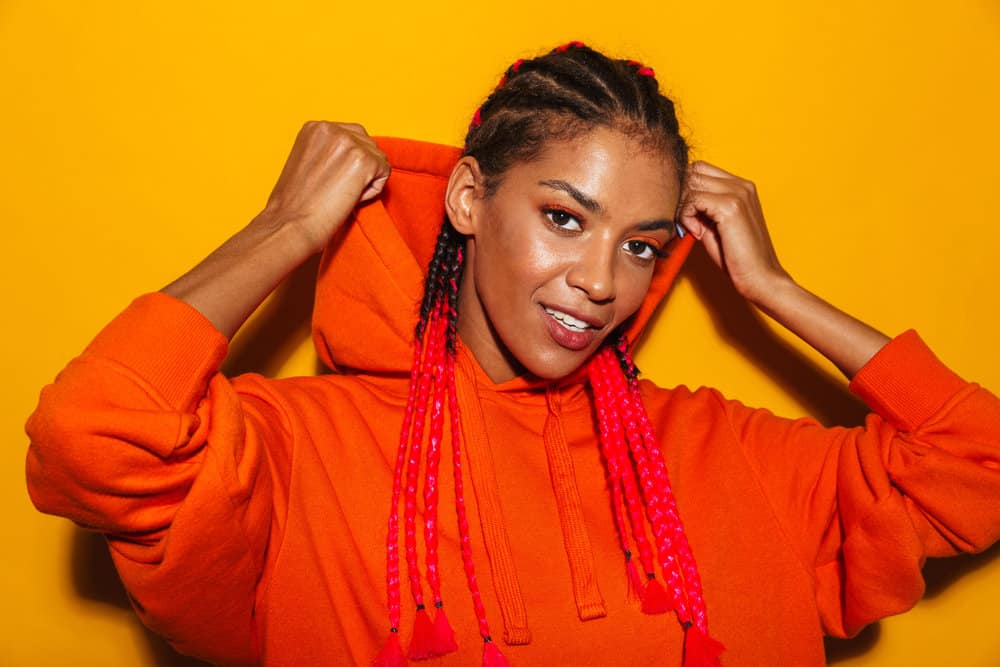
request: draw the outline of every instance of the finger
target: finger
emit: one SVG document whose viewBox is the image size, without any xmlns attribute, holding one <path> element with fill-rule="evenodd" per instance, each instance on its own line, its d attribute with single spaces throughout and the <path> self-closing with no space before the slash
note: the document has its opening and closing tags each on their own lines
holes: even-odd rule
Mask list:
<svg viewBox="0 0 1000 667">
<path fill-rule="evenodd" d="M 679 208 L 678 216 L 681 221 L 696 237 L 700 238 L 698 229 L 706 229 L 709 222 L 716 225 L 745 216 L 745 212 L 739 195 L 729 190 L 722 192 L 715 192 L 703 190 L 689 190 Z"/>
<path fill-rule="evenodd" d="M 357 123 L 347 122 L 334 122 L 333 124 L 353 134 L 363 137 L 368 137 L 370 136 L 364 126 Z"/>
<path fill-rule="evenodd" d="M 377 170 L 368 186 L 364 190 L 360 198 L 360 202 L 366 202 L 376 197 L 383 191 L 386 184 L 391 173 L 391 166 L 384 156 L 379 161 Z"/>
<path fill-rule="evenodd" d="M 688 190 L 720 193 L 725 192 L 733 192 L 738 190 L 738 183 L 731 178 L 719 176 L 707 173 L 691 173 L 686 184 Z"/>
<path fill-rule="evenodd" d="M 723 268 L 723 257 L 722 248 L 718 234 L 716 230 L 710 228 L 698 239 L 714 263 L 721 268 Z"/>
<path fill-rule="evenodd" d="M 742 178 L 706 161 L 699 160 L 691 163 L 689 169 L 696 173 L 701 173 L 721 178 L 728 178 L 740 180 L 744 180 Z"/>
</svg>

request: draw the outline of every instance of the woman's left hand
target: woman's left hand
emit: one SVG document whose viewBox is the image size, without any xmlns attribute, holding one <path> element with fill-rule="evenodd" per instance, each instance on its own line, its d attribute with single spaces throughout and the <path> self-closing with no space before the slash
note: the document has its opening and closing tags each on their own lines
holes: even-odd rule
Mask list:
<svg viewBox="0 0 1000 667">
<path fill-rule="evenodd" d="M 759 199 L 754 184 L 706 162 L 698 161 L 690 164 L 678 211 L 678 222 L 702 242 L 713 261 L 726 271 L 739 293 L 754 303 L 769 294 L 776 282 L 788 282 L 790 278 L 779 262 L 767 229 Z"/>
<path fill-rule="evenodd" d="M 705 162 L 695 162 L 690 167 L 678 210 L 678 222 L 703 243 L 712 260 L 727 272 L 737 290 L 746 298 L 828 358 L 850 378 L 889 340 L 885 335 L 833 306 L 796 283 L 781 266 L 768 233 L 755 185 Z"/>
</svg>

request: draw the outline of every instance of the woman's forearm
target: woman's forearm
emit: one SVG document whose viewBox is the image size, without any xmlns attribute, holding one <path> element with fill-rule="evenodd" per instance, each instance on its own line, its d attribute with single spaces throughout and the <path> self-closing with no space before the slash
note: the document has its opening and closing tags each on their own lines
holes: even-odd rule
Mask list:
<svg viewBox="0 0 1000 667">
<path fill-rule="evenodd" d="M 790 278 L 782 278 L 771 283 L 769 287 L 751 299 L 754 304 L 782 325 L 794 333 L 826 357 L 850 379 L 890 340 L 886 335 L 844 312 L 802 287 Z"/>
<path fill-rule="evenodd" d="M 191 270 L 160 291 L 187 303 L 201 312 L 221 333 L 231 338 L 254 310 L 274 289 L 282 279 L 309 257 L 313 253 L 305 239 L 291 226 L 281 224 L 263 212 Z"/>
</svg>

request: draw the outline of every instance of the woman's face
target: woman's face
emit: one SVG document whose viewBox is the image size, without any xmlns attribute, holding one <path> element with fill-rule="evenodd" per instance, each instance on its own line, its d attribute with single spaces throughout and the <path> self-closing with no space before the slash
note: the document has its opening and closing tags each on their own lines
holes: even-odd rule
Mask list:
<svg viewBox="0 0 1000 667">
<path fill-rule="evenodd" d="M 494 382 L 503 382 L 526 371 L 545 380 L 563 377 L 577 369 L 596 351 L 605 338 L 638 309 L 648 289 L 658 254 L 677 232 L 673 220 L 680 192 L 677 170 L 670 156 L 649 150 L 619 131 L 600 127 L 572 141 L 550 143 L 539 159 L 510 167 L 492 196 L 484 197 L 482 179 L 473 163 L 461 176 L 461 162 L 449 186 L 449 214 L 457 229 L 468 236 L 466 267 L 460 293 L 459 335 Z"/>
</svg>

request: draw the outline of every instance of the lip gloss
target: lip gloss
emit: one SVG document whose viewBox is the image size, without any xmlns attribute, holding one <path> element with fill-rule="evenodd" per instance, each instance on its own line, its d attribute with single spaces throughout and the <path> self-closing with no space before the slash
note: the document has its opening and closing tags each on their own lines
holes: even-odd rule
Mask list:
<svg viewBox="0 0 1000 667">
<path fill-rule="evenodd" d="M 569 330 L 558 320 L 542 308 L 541 312 L 547 326 L 550 334 L 554 341 L 561 346 L 574 351 L 578 351 L 584 349 L 591 344 L 598 331 L 593 328 L 589 328 L 583 331 L 578 332 Z"/>
</svg>

